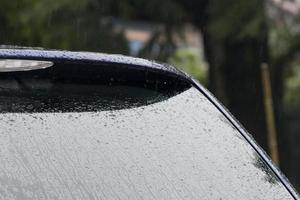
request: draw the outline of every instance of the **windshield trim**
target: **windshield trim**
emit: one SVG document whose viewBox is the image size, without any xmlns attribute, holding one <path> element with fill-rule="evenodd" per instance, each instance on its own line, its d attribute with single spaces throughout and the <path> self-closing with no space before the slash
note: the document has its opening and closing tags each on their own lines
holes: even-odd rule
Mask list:
<svg viewBox="0 0 300 200">
<path fill-rule="evenodd" d="M 220 101 L 219 101 L 205 88 L 196 80 L 192 78 L 189 79 L 193 87 L 197 89 L 212 103 L 225 117 L 238 131 L 243 137 L 251 146 L 255 151 L 262 159 L 269 168 L 273 171 L 276 176 L 282 183 L 286 189 L 287 189 L 294 199 L 299 200 L 300 200 L 300 197 L 296 190 L 285 176 L 273 162 L 264 150 L 259 146 L 251 135 L 225 107 Z"/>
</svg>

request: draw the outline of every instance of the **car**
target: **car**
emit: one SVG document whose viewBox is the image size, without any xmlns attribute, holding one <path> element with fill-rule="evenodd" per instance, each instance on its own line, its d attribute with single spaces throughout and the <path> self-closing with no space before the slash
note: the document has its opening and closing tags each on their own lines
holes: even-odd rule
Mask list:
<svg viewBox="0 0 300 200">
<path fill-rule="evenodd" d="M 190 76 L 169 65 L 147 60 L 119 55 L 26 48 L 8 48 L 0 50 L 0 199 L 11 200 L 19 200 L 32 199 L 36 200 L 53 199 L 65 200 L 74 199 L 83 199 L 87 200 L 104 199 L 132 200 L 137 199 L 259 199 L 299 199 L 298 194 L 286 178 L 247 132 L 221 104 L 200 84 Z"/>
</svg>

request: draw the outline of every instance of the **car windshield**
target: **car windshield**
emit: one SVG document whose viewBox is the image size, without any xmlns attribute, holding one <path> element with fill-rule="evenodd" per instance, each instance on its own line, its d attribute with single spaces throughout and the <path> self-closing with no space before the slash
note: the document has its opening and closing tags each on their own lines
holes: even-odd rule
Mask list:
<svg viewBox="0 0 300 200">
<path fill-rule="evenodd" d="M 278 179 L 245 139 L 205 96 L 193 87 L 178 83 L 174 86 L 169 79 L 159 83 L 154 78 L 148 80 L 146 84 L 125 84 L 102 81 L 96 81 L 99 74 L 89 75 L 89 79 L 77 79 L 78 68 L 71 73 L 57 73 L 51 68 L 40 71 L 9 73 L 1 73 L 0 112 L 0 164 L 0 199 L 64 199 L 176 199 L 291 199 L 290 195 Z M 80 72 L 81 78 L 86 76 Z"/>
</svg>

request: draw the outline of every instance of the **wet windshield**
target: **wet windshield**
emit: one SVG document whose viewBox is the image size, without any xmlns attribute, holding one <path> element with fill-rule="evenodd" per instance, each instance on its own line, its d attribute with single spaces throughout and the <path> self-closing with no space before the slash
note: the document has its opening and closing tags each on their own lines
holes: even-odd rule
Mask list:
<svg viewBox="0 0 300 200">
<path fill-rule="evenodd" d="M 93 87 L 87 87 L 81 82 L 62 81 L 54 87 L 49 87 L 50 82 L 35 84 L 31 81 L 21 81 L 17 77 L 14 81 L 19 80 L 16 84 L 9 84 L 9 90 L 1 88 L 0 141 L 0 189 L 0 199 L 14 200 L 33 199 L 58 199 L 62 200 L 79 199 L 187 199 L 292 199 L 282 184 L 235 128 L 227 120 L 198 90 L 192 87 L 181 87 L 177 90 L 157 89 L 149 87 L 94 84 Z M 48 90 L 53 89 L 52 96 L 44 94 L 42 90 Z M 56 98 L 60 100 L 55 103 L 47 104 Z M 155 88 L 162 88 L 159 84 Z"/>
</svg>

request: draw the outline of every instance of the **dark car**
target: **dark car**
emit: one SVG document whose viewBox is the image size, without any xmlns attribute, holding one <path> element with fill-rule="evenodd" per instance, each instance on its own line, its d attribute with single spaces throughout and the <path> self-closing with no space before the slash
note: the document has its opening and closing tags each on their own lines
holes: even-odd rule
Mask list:
<svg viewBox="0 0 300 200">
<path fill-rule="evenodd" d="M 171 66 L 151 61 L 123 56 L 92 53 L 25 49 L 0 49 L 0 200 L 57 199 L 61 200 L 78 199 L 90 200 L 103 199 L 129 200 L 142 199 L 172 200 L 179 199 L 279 199 L 300 199 L 288 181 L 272 163 L 262 150 L 231 115 L 214 99 L 211 94 L 192 78 Z"/>
</svg>

